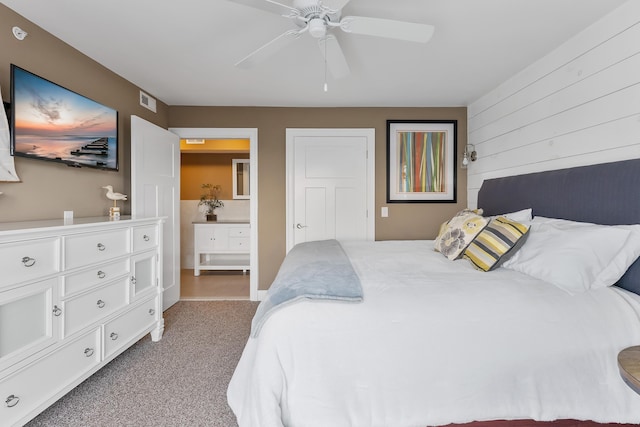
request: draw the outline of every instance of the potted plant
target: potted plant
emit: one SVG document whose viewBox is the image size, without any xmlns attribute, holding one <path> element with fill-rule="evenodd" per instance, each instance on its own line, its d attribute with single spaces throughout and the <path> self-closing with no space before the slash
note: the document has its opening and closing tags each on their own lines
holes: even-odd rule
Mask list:
<svg viewBox="0 0 640 427">
<path fill-rule="evenodd" d="M 215 209 L 219 208 L 224 206 L 224 203 L 218 199 L 218 195 L 221 190 L 221 185 L 206 184 L 202 184 L 201 188 L 206 191 L 201 195 L 198 207 L 202 206 L 205 214 L 207 221 L 216 221 L 217 217 L 215 213 Z"/>
</svg>

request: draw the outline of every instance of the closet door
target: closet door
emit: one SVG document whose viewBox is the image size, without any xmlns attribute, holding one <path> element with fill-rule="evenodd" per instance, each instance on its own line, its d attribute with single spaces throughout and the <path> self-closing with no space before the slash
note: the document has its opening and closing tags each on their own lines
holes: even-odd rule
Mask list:
<svg viewBox="0 0 640 427">
<path fill-rule="evenodd" d="M 375 134 L 373 129 L 287 129 L 287 210 L 287 251 L 300 242 L 330 239 L 347 240 L 374 240 L 374 220 L 373 203 L 374 197 L 373 168 Z"/>
</svg>

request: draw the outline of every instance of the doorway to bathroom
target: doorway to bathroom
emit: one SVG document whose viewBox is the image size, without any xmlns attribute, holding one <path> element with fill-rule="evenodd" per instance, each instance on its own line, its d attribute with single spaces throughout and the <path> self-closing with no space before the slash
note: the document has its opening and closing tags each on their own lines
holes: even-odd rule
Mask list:
<svg viewBox="0 0 640 427">
<path fill-rule="evenodd" d="M 257 235 L 256 231 L 257 221 L 257 178 L 250 175 L 257 169 L 257 160 L 252 152 L 252 141 L 257 154 L 257 131 L 254 136 L 251 129 L 182 129 L 170 129 L 181 137 L 180 197 L 181 289 L 180 300 L 222 300 L 245 299 L 257 300 Z"/>
</svg>

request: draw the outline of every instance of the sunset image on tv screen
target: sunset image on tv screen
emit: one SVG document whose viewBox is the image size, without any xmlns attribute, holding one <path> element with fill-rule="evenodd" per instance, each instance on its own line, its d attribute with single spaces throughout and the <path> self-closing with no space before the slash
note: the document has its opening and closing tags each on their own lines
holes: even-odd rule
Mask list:
<svg viewBox="0 0 640 427">
<path fill-rule="evenodd" d="M 60 86 L 16 66 L 12 66 L 12 83 L 13 147 L 15 155 L 61 161 L 75 166 L 88 166 L 109 169 L 117 169 L 117 148 L 118 116 L 117 111 Z"/>
</svg>

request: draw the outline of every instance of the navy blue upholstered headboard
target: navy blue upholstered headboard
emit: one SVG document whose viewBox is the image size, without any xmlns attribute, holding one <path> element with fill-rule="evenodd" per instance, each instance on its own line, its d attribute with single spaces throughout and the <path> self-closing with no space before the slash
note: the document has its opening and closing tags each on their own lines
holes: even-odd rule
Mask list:
<svg viewBox="0 0 640 427">
<path fill-rule="evenodd" d="M 640 223 L 640 159 L 624 161 L 528 174 L 485 180 L 478 194 L 478 207 L 484 209 L 484 215 L 493 215 L 531 208 L 534 216 L 540 216 L 609 225 Z M 640 260 L 636 260 L 617 285 L 640 295 Z"/>
</svg>

